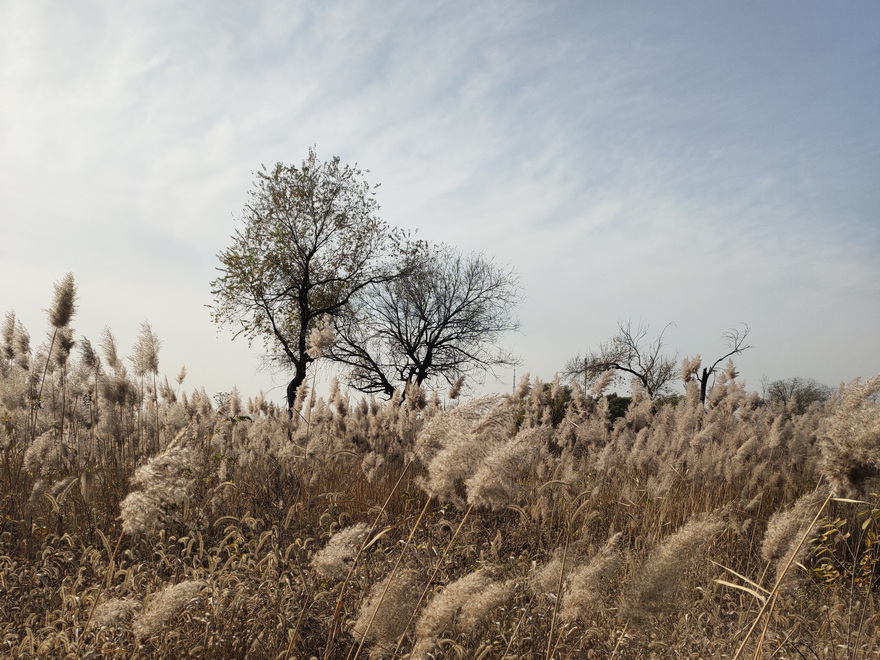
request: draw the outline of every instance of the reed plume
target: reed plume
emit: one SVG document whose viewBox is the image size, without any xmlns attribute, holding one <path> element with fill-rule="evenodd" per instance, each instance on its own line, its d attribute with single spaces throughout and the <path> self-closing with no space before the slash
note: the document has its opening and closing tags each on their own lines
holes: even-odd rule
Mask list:
<svg viewBox="0 0 880 660">
<path fill-rule="evenodd" d="M 563 596 L 560 617 L 563 621 L 586 620 L 601 609 L 610 605 L 609 598 L 614 590 L 616 579 L 625 559 L 618 548 L 623 533 L 619 532 L 608 540 L 604 546 L 585 564 L 572 570 Z"/>
<path fill-rule="evenodd" d="M 696 514 L 676 532 L 661 542 L 643 564 L 629 589 L 624 608 L 626 614 L 633 622 L 642 622 L 648 618 L 674 613 L 692 602 L 692 595 L 686 592 L 692 581 L 692 572 L 705 557 L 707 548 L 715 537 L 725 528 L 724 511 L 717 511 L 710 514 Z"/>
<path fill-rule="evenodd" d="M 880 375 L 863 382 L 857 379 L 842 388 L 839 402 L 831 415 L 823 424 L 821 447 L 822 457 L 822 472 L 838 495 L 848 497 L 866 497 L 875 486 L 880 476 L 880 405 L 875 398 L 880 389 Z"/>
<path fill-rule="evenodd" d="M 207 582 L 200 580 L 188 580 L 167 587 L 156 593 L 148 600 L 145 608 L 134 618 L 132 629 L 138 639 L 145 639 L 156 633 L 167 623 L 176 617 L 197 597 L 200 590 L 207 586 Z"/>
<path fill-rule="evenodd" d="M 186 428 L 163 453 L 152 458 L 144 465 L 138 468 L 131 480 L 132 490 L 119 505 L 124 532 L 134 535 L 150 535 L 177 518 L 183 513 L 181 509 L 188 499 L 194 481 L 197 462 L 196 452 L 189 447 L 176 445 L 186 432 Z"/>
<path fill-rule="evenodd" d="M 54 296 L 52 305 L 49 311 L 49 320 L 51 325 L 56 329 L 67 327 L 71 320 L 76 309 L 76 289 L 72 273 L 68 273 L 61 281 L 55 284 Z"/>
<path fill-rule="evenodd" d="M 371 657 L 381 657 L 392 653 L 398 640 L 405 632 L 411 616 L 419 601 L 425 584 L 425 578 L 420 571 L 413 569 L 406 569 L 398 572 L 393 572 L 373 586 L 359 609 L 358 616 L 351 626 L 351 633 L 356 640 L 364 639 L 372 644 Z"/>
<path fill-rule="evenodd" d="M 324 547 L 314 555 L 311 564 L 313 569 L 319 574 L 327 578 L 336 580 L 345 578 L 348 573 L 352 563 L 357 556 L 365 540 L 372 530 L 371 526 L 365 523 L 359 523 L 343 529 L 335 533 Z"/>
<path fill-rule="evenodd" d="M 141 327 L 137 341 L 133 349 L 133 354 L 132 361 L 134 365 L 136 375 L 141 376 L 158 373 L 159 363 L 159 353 L 161 346 L 161 341 L 153 331 L 151 326 L 147 321 L 143 321 Z"/>
<path fill-rule="evenodd" d="M 415 626 L 416 643 L 411 658 L 426 658 L 442 635 L 458 634 L 472 632 L 497 607 L 501 606 L 512 597 L 515 589 L 515 580 L 498 580 L 495 575 L 498 571 L 496 567 L 485 566 L 449 584 L 429 602 Z"/>
<path fill-rule="evenodd" d="M 142 609 L 142 605 L 139 601 L 129 598 L 111 598 L 96 607 L 89 623 L 89 629 L 114 628 L 118 628 L 128 624 L 136 614 Z"/>
<path fill-rule="evenodd" d="M 781 570 L 788 565 L 793 553 L 797 553 L 793 562 L 801 562 L 809 551 L 809 543 L 801 543 L 802 537 L 808 532 L 808 528 L 815 516 L 817 510 L 827 496 L 827 489 L 818 489 L 799 498 L 792 506 L 775 512 L 769 521 L 761 545 L 761 554 L 764 560 L 774 565 L 774 574 L 778 577 Z M 786 576 L 786 580 L 791 580 L 793 573 L 789 572 Z"/>
</svg>

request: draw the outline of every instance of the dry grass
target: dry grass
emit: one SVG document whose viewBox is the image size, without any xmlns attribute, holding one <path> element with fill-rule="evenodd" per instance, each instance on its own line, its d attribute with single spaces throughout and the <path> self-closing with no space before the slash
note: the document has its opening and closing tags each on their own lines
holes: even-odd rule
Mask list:
<svg viewBox="0 0 880 660">
<path fill-rule="evenodd" d="M 733 379 L 720 382 L 703 407 L 692 389 L 675 407 L 638 400 L 625 417 L 611 423 L 605 402 L 579 392 L 561 408 L 559 387 L 526 382 L 515 395 L 491 397 L 446 410 L 436 399 L 409 397 L 417 406 L 349 400 L 342 392 L 305 402 L 294 421 L 262 397 L 243 403 L 236 393 L 215 401 L 199 390 L 184 395 L 150 375 L 154 362 L 128 375 L 109 334 L 102 339 L 103 357 L 90 348 L 60 361 L 48 345 L 32 354 L 20 328 L 7 321 L 0 361 L 0 656 L 14 658 L 355 658 L 707 658 L 711 657 L 870 658 L 880 654 L 880 617 L 877 612 L 880 508 L 876 487 L 880 379 L 852 384 L 829 402 L 800 414 L 765 405 Z M 827 499 L 832 486 L 848 499 Z"/>
</svg>

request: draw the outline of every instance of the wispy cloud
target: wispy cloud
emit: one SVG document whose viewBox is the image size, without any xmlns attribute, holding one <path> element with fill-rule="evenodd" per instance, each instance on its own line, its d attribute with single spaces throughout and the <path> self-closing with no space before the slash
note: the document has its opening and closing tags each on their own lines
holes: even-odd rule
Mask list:
<svg viewBox="0 0 880 660">
<path fill-rule="evenodd" d="M 196 4 L 113 2 L 76 3 L 10 2 L 0 7 L 0 202 L 5 240 L 0 252 L 1 302 L 36 324 L 51 282 L 72 269 L 82 281 L 83 312 L 124 332 L 148 316 L 163 340 L 171 371 L 187 360 L 193 383 L 228 389 L 234 381 L 254 390 L 253 350 L 216 339 L 205 309 L 216 253 L 224 248 L 259 163 L 301 160 L 309 145 L 369 169 L 386 219 L 435 240 L 488 251 L 521 268 L 526 296 L 522 334 L 511 339 L 532 371 L 549 377 L 571 354 L 608 336 L 622 317 L 679 323 L 673 338 L 683 353 L 708 352 L 725 327 L 748 320 L 762 347 L 744 360 L 750 379 L 804 374 L 832 380 L 879 371 L 872 330 L 880 320 L 880 230 L 876 221 L 880 159 L 878 9 L 866 3 L 846 14 L 818 3 L 728 8 L 697 3 L 670 9 L 651 2 L 588 8 L 581 3 L 370 3 L 351 0 L 310 5 L 281 2 Z"/>
</svg>

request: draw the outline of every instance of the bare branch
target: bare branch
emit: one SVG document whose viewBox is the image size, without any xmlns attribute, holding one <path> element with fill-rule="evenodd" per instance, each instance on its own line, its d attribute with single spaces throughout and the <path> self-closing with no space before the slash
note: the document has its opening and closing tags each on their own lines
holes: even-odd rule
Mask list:
<svg viewBox="0 0 880 660">
<path fill-rule="evenodd" d="M 339 340 L 330 358 L 349 366 L 352 386 L 365 392 L 384 392 L 391 397 L 394 383 L 403 386 L 407 383 L 421 384 L 433 378 L 442 378 L 451 384 L 464 375 L 490 370 L 494 367 L 513 363 L 515 358 L 493 346 L 503 334 L 519 327 L 511 312 L 520 299 L 517 277 L 512 269 L 500 267 L 482 254 L 463 255 L 453 248 L 443 245 L 424 249 L 403 277 L 368 287 L 336 318 Z"/>
<path fill-rule="evenodd" d="M 719 358 L 709 367 L 704 367 L 699 377 L 700 387 L 700 401 L 704 404 L 709 389 L 708 385 L 710 377 L 716 373 L 719 364 L 735 355 L 754 347 L 751 345 L 747 345 L 745 342 L 750 332 L 750 328 L 746 323 L 741 323 L 739 327 L 735 327 L 725 331 L 722 336 L 726 341 L 726 345 L 730 350 L 725 354 Z"/>
<path fill-rule="evenodd" d="M 665 332 L 675 324 L 668 323 L 655 340 L 648 343 L 649 329 L 648 324 L 640 323 L 635 327 L 630 320 L 626 324 L 618 322 L 618 333 L 608 341 L 599 344 L 596 350 L 570 359 L 563 370 L 562 375 L 573 382 L 582 384 L 584 391 L 604 373 L 610 371 L 631 375 L 646 391 L 651 398 L 655 398 L 664 392 L 675 378 L 676 374 L 677 356 L 663 354 Z"/>
</svg>

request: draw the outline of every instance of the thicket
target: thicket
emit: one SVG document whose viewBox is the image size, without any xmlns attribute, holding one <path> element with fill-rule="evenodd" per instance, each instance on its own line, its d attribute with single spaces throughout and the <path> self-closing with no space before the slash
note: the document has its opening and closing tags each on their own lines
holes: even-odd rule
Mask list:
<svg viewBox="0 0 880 660">
<path fill-rule="evenodd" d="M 422 658 L 868 658 L 880 652 L 880 617 L 877 612 L 880 448 L 880 377 L 843 386 L 834 397 L 803 410 L 766 403 L 743 387 L 730 364 L 702 403 L 696 381 L 673 403 L 655 403 L 637 389 L 624 415 L 614 419 L 607 398 L 525 378 L 515 393 L 459 402 L 417 390 L 387 402 L 352 398 L 335 386 L 326 399 L 301 389 L 293 416 L 261 396 L 244 400 L 236 391 L 212 400 L 203 390 L 183 392 L 184 372 L 172 383 L 158 375 L 159 340 L 145 324 L 131 359 L 123 359 L 109 330 L 96 347 L 69 329 L 76 302 L 72 279 L 58 284 L 46 342 L 33 351 L 27 330 L 9 313 L 0 333 L 0 650 L 3 657 Z"/>
</svg>

